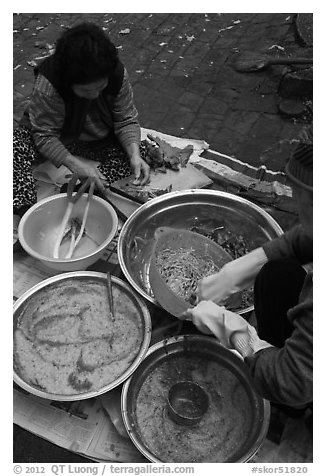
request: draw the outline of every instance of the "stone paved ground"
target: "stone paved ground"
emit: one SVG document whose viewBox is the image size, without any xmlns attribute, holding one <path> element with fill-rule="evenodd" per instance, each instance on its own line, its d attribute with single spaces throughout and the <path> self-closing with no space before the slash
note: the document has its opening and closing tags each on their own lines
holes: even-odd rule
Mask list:
<svg viewBox="0 0 326 476">
<path fill-rule="evenodd" d="M 243 74 L 236 72 L 233 67 L 235 59 L 245 51 L 263 52 L 272 55 L 311 56 L 311 49 L 297 40 L 294 25 L 294 15 L 285 13 L 261 14 L 172 13 L 152 14 L 148 13 L 60 14 L 30 14 L 15 14 L 13 19 L 14 85 L 13 93 L 14 109 L 14 127 L 18 123 L 32 90 L 33 78 L 33 63 L 50 52 L 58 35 L 67 27 L 86 19 L 97 23 L 107 30 L 118 49 L 130 75 L 141 125 L 173 135 L 205 140 L 210 144 L 210 148 L 256 166 L 262 164 L 265 149 L 274 148 L 274 153 L 268 154 L 267 167 L 276 170 L 282 169 L 285 162 L 284 153 L 275 147 L 279 140 L 295 138 L 301 127 L 311 120 L 311 114 L 296 120 L 283 117 L 278 112 L 277 106 L 279 99 L 278 90 L 284 66 L 274 66 L 260 72 Z M 36 437 L 17 427 L 14 436 L 14 462 L 48 462 L 83 461 L 83 459 Z"/>
<path fill-rule="evenodd" d="M 233 66 L 235 59 L 245 51 L 261 52 L 284 56 L 311 56 L 311 48 L 304 46 L 297 39 L 294 26 L 294 15 L 285 13 L 235 14 L 173 13 L 151 14 L 147 13 L 83 14 L 14 14 L 14 124 L 18 121 L 32 91 L 33 75 L 33 61 L 49 53 L 58 35 L 67 27 L 86 19 L 97 23 L 110 33 L 111 38 L 118 48 L 130 75 L 141 125 L 174 135 L 206 140 L 210 144 L 210 148 L 254 165 L 260 165 L 265 150 L 275 146 L 280 139 L 290 139 L 296 136 L 306 119 L 288 119 L 278 113 L 277 104 L 280 98 L 277 93 L 284 66 L 274 66 L 255 73 L 237 73 Z M 267 166 L 275 170 L 282 168 L 284 164 L 282 153 L 268 154 Z"/>
</svg>

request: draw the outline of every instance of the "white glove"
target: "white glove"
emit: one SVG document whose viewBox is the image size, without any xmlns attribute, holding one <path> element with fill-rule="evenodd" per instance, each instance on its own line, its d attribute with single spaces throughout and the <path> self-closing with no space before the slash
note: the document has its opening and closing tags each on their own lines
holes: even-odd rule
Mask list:
<svg viewBox="0 0 326 476">
<path fill-rule="evenodd" d="M 244 358 L 264 348 L 272 346 L 259 338 L 256 331 L 244 318 L 239 315 L 225 309 L 225 307 L 217 305 L 211 301 L 201 301 L 196 307 L 189 309 L 184 313 L 183 317 L 188 318 L 190 317 L 194 325 L 202 332 L 206 334 L 213 333 L 224 347 L 236 349 Z"/>
<path fill-rule="evenodd" d="M 261 247 L 235 260 L 226 263 L 219 272 L 204 278 L 198 282 L 198 286 L 197 293 L 199 301 L 206 300 L 211 300 L 218 304 L 224 304 L 230 296 L 251 286 L 254 282 L 255 278 L 262 267 L 268 260 L 268 259 L 262 247 Z"/>
</svg>

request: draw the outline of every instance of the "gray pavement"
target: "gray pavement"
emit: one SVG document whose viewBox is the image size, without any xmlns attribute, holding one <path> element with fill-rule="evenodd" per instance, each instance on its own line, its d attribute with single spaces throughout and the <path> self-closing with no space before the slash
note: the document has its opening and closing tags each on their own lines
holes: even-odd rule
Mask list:
<svg viewBox="0 0 326 476">
<path fill-rule="evenodd" d="M 312 120 L 312 111 L 298 119 L 282 116 L 278 111 L 280 81 L 284 72 L 292 68 L 281 66 L 272 66 L 261 72 L 243 74 L 235 71 L 233 62 L 246 51 L 284 56 L 312 56 L 311 47 L 298 39 L 295 28 L 295 15 L 284 13 L 244 14 L 190 13 L 174 14 L 170 13 L 152 14 L 148 13 L 58 14 L 13 14 L 13 42 L 14 64 L 13 80 L 14 126 L 16 126 L 28 102 L 33 86 L 33 67 L 39 59 L 50 53 L 59 34 L 66 28 L 85 20 L 94 21 L 108 31 L 119 52 L 131 78 L 141 126 L 177 136 L 206 140 L 212 149 L 234 157 L 255 166 L 263 164 L 273 170 L 282 170 L 285 163 L 285 153 L 277 147 L 279 141 L 296 137 L 300 129 Z M 83 462 L 83 458 L 36 438 L 24 430 L 16 428 L 14 434 L 14 462 Z M 289 223 L 294 217 L 287 216 L 285 221 Z M 266 155 L 265 151 L 271 148 L 273 152 Z"/>
<path fill-rule="evenodd" d="M 295 28 L 295 15 L 289 13 L 229 14 L 205 13 L 159 14 L 142 13 L 64 14 L 35 14 L 14 14 L 14 124 L 16 125 L 27 103 L 32 90 L 34 62 L 50 52 L 58 35 L 66 28 L 76 23 L 87 20 L 94 21 L 106 30 L 117 47 L 130 75 L 141 125 L 173 135 L 205 140 L 210 144 L 210 148 L 257 166 L 263 163 L 275 171 L 283 168 L 285 158 L 276 146 L 279 140 L 295 138 L 302 126 L 311 120 L 311 116 L 295 119 L 281 116 L 277 107 L 280 99 L 278 92 L 281 76 L 292 67 L 274 66 L 256 73 L 240 73 L 234 70 L 234 61 L 245 52 L 267 53 L 272 56 L 312 56 L 311 49 L 298 40 Z M 271 148 L 276 152 L 268 155 L 267 164 L 264 151 Z"/>
</svg>

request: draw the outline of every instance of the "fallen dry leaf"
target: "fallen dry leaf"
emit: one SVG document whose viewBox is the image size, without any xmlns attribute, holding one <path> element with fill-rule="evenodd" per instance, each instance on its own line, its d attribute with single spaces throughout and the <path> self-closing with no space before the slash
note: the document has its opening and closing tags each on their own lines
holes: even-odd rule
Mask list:
<svg viewBox="0 0 326 476">
<path fill-rule="evenodd" d="M 283 47 L 275 44 L 271 46 L 267 49 L 278 49 L 282 51 L 283 51 L 286 49 Z"/>
<path fill-rule="evenodd" d="M 131 30 L 128 28 L 124 29 L 119 32 L 119 34 L 124 35 L 129 34 Z"/>
</svg>

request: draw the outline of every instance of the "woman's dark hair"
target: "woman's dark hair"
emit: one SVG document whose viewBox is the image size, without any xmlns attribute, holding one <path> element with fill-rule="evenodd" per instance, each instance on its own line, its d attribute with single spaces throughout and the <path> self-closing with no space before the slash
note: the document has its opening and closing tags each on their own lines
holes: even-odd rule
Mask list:
<svg viewBox="0 0 326 476">
<path fill-rule="evenodd" d="M 64 32 L 57 41 L 54 55 L 61 74 L 61 78 L 65 82 L 65 86 L 68 87 L 74 84 L 86 84 L 110 75 L 114 70 L 118 61 L 118 54 L 116 48 L 101 28 L 93 23 L 86 22 L 75 26 Z"/>
</svg>

